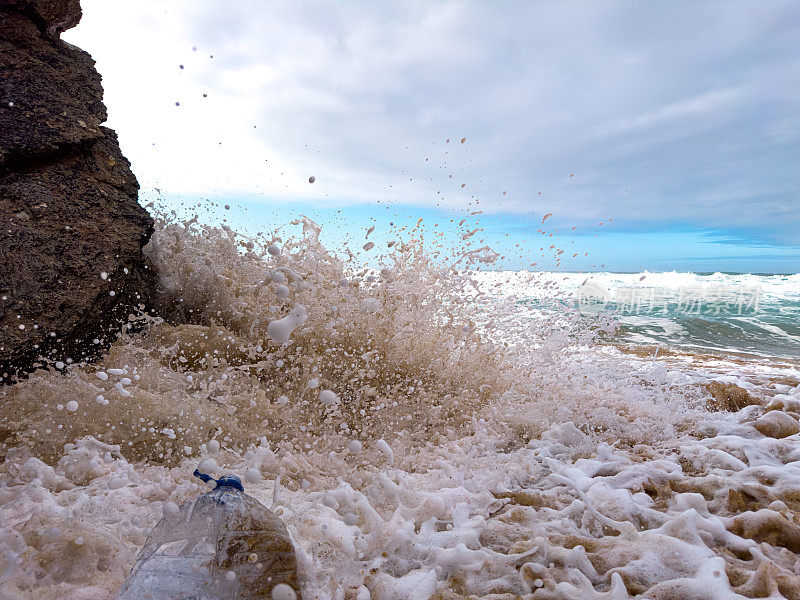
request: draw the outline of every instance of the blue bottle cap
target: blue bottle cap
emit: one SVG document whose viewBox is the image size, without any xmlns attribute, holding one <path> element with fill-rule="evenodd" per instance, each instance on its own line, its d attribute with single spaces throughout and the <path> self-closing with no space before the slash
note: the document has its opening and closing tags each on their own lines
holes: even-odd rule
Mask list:
<svg viewBox="0 0 800 600">
<path fill-rule="evenodd" d="M 227 486 L 232 487 L 240 491 L 244 492 L 243 484 L 238 476 L 234 475 L 225 475 L 217 480 L 217 487 Z"/>
<path fill-rule="evenodd" d="M 245 492 L 240 478 L 234 475 L 225 475 L 217 480 L 206 474 L 200 472 L 199 469 L 195 469 L 193 474 L 204 482 L 214 481 L 216 485 L 215 489 L 223 486 L 232 487 L 240 491 Z"/>
</svg>

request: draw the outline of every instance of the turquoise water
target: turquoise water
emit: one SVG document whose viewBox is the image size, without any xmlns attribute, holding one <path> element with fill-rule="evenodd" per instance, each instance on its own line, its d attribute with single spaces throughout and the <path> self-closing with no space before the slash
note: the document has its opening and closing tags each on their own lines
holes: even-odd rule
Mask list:
<svg viewBox="0 0 800 600">
<path fill-rule="evenodd" d="M 684 349 L 747 353 L 767 357 L 800 358 L 800 280 L 797 275 L 736 274 L 707 273 L 681 278 L 672 273 L 648 274 L 643 281 L 617 287 L 614 298 L 605 305 L 605 310 L 621 324 L 617 335 L 622 339 L 637 343 L 655 343 Z"/>
<path fill-rule="evenodd" d="M 635 322 L 630 317 L 620 316 L 621 325 L 618 336 L 636 342 L 660 343 L 681 348 L 701 350 L 719 350 L 725 352 L 740 352 L 770 357 L 787 358 L 800 358 L 800 327 L 797 323 L 800 318 L 800 303 L 783 302 L 753 315 L 733 316 L 708 314 L 704 315 L 693 315 L 677 314 L 666 317 L 672 326 L 664 326 L 655 319 L 647 319 L 643 322 Z"/>
<path fill-rule="evenodd" d="M 786 359 L 800 359 L 800 274 L 756 274 L 663 272 L 651 273 L 541 274 L 541 278 L 521 286 L 517 291 L 523 301 L 539 308 L 545 315 L 553 311 L 575 310 L 586 319 L 604 318 L 614 324 L 612 340 L 620 343 L 658 345 L 682 350 L 739 353 Z M 546 288 L 558 290 L 553 294 L 543 294 L 538 291 L 547 277 L 555 284 Z"/>
</svg>

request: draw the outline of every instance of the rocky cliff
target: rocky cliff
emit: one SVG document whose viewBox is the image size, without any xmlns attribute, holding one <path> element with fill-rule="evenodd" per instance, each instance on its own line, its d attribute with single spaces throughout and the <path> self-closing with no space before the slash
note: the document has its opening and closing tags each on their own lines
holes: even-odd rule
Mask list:
<svg viewBox="0 0 800 600">
<path fill-rule="evenodd" d="M 153 220 L 137 201 L 138 183 L 120 150 L 115 133 L 101 125 L 106 118 L 101 79 L 89 54 L 58 39 L 61 32 L 77 24 L 81 16 L 79 0 L 0 0 L 0 249 L 0 377 L 5 382 L 40 365 L 79 362 L 108 346 L 127 319 L 147 307 L 155 275 L 148 269 L 141 253 L 153 230 Z"/>
</svg>

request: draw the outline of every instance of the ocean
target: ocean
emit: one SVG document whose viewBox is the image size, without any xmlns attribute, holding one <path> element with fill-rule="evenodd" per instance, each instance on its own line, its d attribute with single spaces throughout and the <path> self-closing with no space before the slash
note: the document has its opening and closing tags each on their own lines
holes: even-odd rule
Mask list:
<svg viewBox="0 0 800 600">
<path fill-rule="evenodd" d="M 120 587 L 150 529 L 157 523 L 167 502 L 180 504 L 203 490 L 191 473 L 201 463 L 218 473 L 242 474 L 247 492 L 275 510 L 288 527 L 298 554 L 304 599 L 352 600 L 504 599 L 711 599 L 800 597 L 800 276 L 796 274 L 503 272 L 486 270 L 492 258 L 473 253 L 455 269 L 433 259 L 420 239 L 395 243 L 377 268 L 323 247 L 316 223 L 299 219 L 283 237 L 253 235 L 161 218 L 146 253 L 159 271 L 158 318 L 144 317 L 91 365 L 64 360 L 0 391 L 0 597 L 110 599 Z"/>
<path fill-rule="evenodd" d="M 538 308 L 543 316 L 553 311 L 560 312 L 575 310 L 589 320 L 597 315 L 609 318 L 617 325 L 612 339 L 619 344 L 653 346 L 690 352 L 710 352 L 745 355 L 754 359 L 791 359 L 800 357 L 800 274 L 691 273 L 674 271 L 658 273 L 556 273 L 505 272 L 479 275 L 493 282 L 504 279 L 518 302 Z"/>
</svg>

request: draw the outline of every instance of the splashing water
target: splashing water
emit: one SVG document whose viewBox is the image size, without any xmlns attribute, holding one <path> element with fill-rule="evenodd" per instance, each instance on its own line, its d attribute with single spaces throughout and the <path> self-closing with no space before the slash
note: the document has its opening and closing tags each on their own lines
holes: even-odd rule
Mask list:
<svg viewBox="0 0 800 600">
<path fill-rule="evenodd" d="M 149 530 L 161 516 L 200 491 L 189 475 L 201 460 L 206 471 L 242 473 L 249 493 L 277 510 L 295 539 L 305 598 L 390 599 L 462 598 L 470 594 L 500 598 L 679 598 L 798 597 L 798 419 L 800 403 L 795 372 L 784 372 L 758 387 L 741 374 L 722 383 L 743 390 L 747 399 L 728 412 L 709 412 L 709 383 L 720 375 L 626 354 L 597 343 L 608 324 L 583 317 L 567 306 L 538 320 L 498 275 L 478 278 L 473 267 L 496 259 L 487 247 L 435 262 L 418 238 L 394 245 L 384 264 L 372 269 L 331 253 L 319 242 L 319 227 L 305 218 L 295 222 L 296 237 L 245 237 L 230 231 L 161 217 L 146 253 L 159 272 L 158 318 L 142 317 L 138 333 L 126 332 L 98 362 L 34 373 L 29 379 L 1 389 L 0 590 L 4 598 L 108 598 L 119 588 Z M 528 287 L 556 288 L 532 277 Z"/>
</svg>

